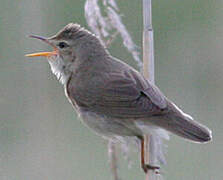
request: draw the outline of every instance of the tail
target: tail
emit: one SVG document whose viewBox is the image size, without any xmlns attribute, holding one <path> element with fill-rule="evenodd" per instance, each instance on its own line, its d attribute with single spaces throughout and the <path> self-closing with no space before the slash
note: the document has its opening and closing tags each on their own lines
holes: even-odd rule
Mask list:
<svg viewBox="0 0 223 180">
<path fill-rule="evenodd" d="M 171 132 L 179 136 L 184 138 L 195 142 L 204 143 L 212 140 L 212 135 L 211 130 L 208 129 L 208 128 L 193 120 L 193 118 L 187 114 L 183 113 L 175 104 L 171 103 L 170 105 L 169 103 L 170 113 L 166 114 L 166 118 L 163 119 L 158 125 Z"/>
</svg>

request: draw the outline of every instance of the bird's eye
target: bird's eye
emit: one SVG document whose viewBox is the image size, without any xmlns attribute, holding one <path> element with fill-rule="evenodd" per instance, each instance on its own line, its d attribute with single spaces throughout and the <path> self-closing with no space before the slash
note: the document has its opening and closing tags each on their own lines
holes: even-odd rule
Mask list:
<svg viewBox="0 0 223 180">
<path fill-rule="evenodd" d="M 64 49 L 62 48 L 68 47 L 68 44 L 64 42 L 61 42 L 58 44 L 59 48 Z"/>
</svg>

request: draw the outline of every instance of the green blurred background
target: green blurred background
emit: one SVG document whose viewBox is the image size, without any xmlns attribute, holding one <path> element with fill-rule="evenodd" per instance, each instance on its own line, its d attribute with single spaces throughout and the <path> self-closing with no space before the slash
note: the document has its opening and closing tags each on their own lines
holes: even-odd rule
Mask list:
<svg viewBox="0 0 223 180">
<path fill-rule="evenodd" d="M 84 15 L 84 0 L 41 0 L 37 1 L 31 0 L 1 0 L 0 7 L 0 135 L 0 180 L 100 180 L 111 179 L 107 158 L 107 145 L 105 141 L 93 133 L 80 122 L 66 98 L 62 87 L 50 71 L 47 61 L 43 58 L 37 58 L 33 59 L 24 57 L 24 54 L 49 49 L 48 46 L 36 40 L 29 39 L 27 35 L 34 34 L 48 36 L 52 35 L 69 22 L 77 22 L 86 27 Z M 223 72 L 222 49 L 223 33 L 223 0 L 153 0 L 153 24 L 155 32 L 155 53 L 156 83 L 166 95 L 196 119 L 213 130 L 213 142 L 203 145 L 190 143 L 172 135 L 168 143 L 167 165 L 162 168 L 166 180 L 222 180 L 222 173 L 223 161 L 222 154 L 223 150 L 222 133 L 223 125 L 222 121 L 223 113 L 222 107 L 223 103 Z M 123 20 L 137 45 L 141 46 L 142 19 L 141 14 L 142 9 L 140 0 L 117 0 L 118 4 L 123 15 Z M 132 153 L 133 164 L 131 169 L 127 168 L 128 164 L 120 154 L 120 172 L 123 180 L 138 180 L 144 179 L 144 175 L 139 166 L 139 157 L 138 153 Z M 109 49 L 111 53 L 137 68 L 136 64 L 123 47 L 119 36 Z"/>
</svg>

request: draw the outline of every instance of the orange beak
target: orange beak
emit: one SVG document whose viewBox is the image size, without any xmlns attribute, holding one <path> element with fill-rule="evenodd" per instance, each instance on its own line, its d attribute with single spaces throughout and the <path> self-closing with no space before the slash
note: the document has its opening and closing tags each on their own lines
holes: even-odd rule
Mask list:
<svg viewBox="0 0 223 180">
<path fill-rule="evenodd" d="M 58 50 L 56 46 L 51 43 L 50 43 L 48 39 L 40 36 L 36 36 L 32 35 L 29 37 L 34 38 L 44 41 L 42 42 L 45 42 L 51 46 L 52 46 L 54 50 L 51 52 L 43 52 L 28 54 L 24 55 L 27 57 L 34 57 L 41 56 L 48 57 L 58 55 Z"/>
</svg>

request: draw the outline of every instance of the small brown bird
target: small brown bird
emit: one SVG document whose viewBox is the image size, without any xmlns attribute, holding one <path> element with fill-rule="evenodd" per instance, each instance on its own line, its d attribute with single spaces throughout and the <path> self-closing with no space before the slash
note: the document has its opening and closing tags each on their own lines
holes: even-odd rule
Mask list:
<svg viewBox="0 0 223 180">
<path fill-rule="evenodd" d="M 119 139 L 119 137 L 137 137 L 141 142 L 141 166 L 146 173 L 148 169 L 153 169 L 157 168 L 144 164 L 144 135 L 149 134 L 155 129 L 162 128 L 177 135 L 189 140 L 202 143 L 212 140 L 211 132 L 208 128 L 194 121 L 192 117 L 186 114 L 181 110 L 172 102 L 166 98 L 156 86 L 152 84 L 133 68 L 111 55 L 100 42 L 98 38 L 90 32 L 76 24 L 70 23 L 55 35 L 49 38 L 45 38 L 38 36 L 30 36 L 39 39 L 47 43 L 53 47 L 55 51 L 30 54 L 26 55 L 30 57 L 39 56 L 43 56 L 47 57 L 49 63 L 52 71 L 64 86 L 66 95 L 68 99 L 82 119 L 85 124 L 94 130 L 99 134 L 106 138 L 110 138 Z"/>
</svg>

